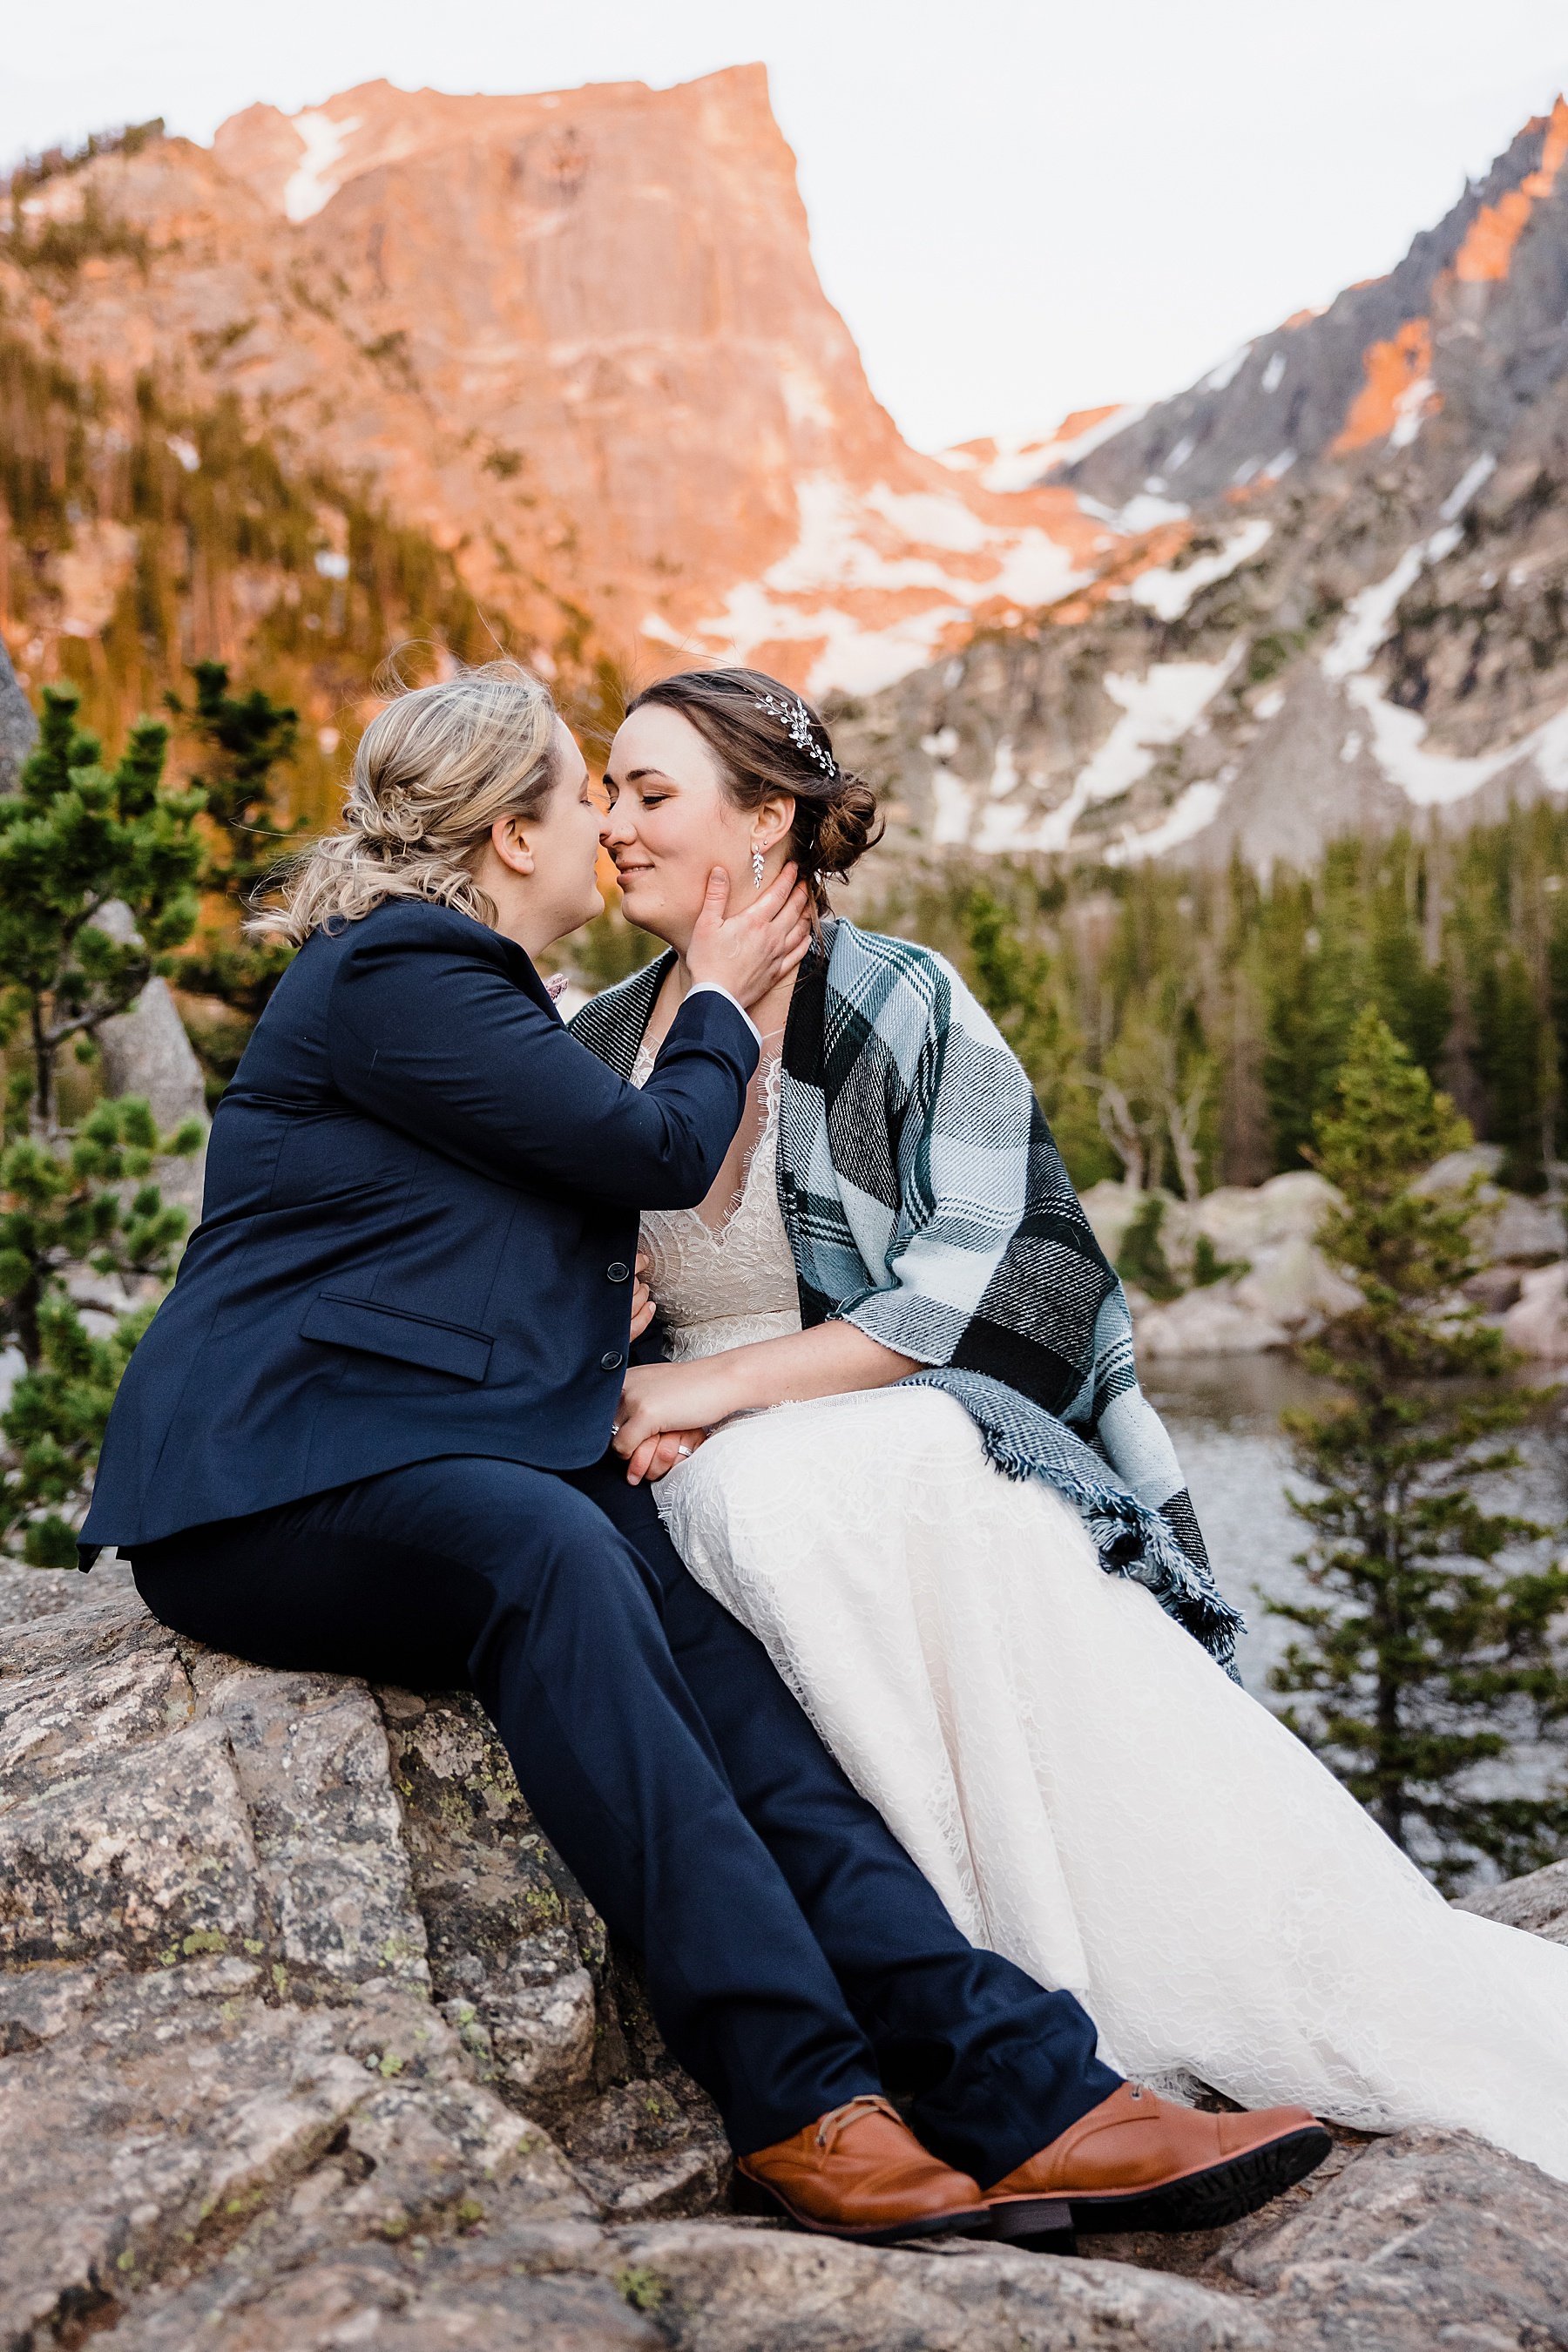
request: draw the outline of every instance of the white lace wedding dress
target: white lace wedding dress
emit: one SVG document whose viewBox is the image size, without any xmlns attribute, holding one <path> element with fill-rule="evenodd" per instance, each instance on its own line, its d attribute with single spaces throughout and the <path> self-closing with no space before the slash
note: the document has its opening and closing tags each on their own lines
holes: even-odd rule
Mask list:
<svg viewBox="0 0 1568 2352">
<path fill-rule="evenodd" d="M 755 1412 L 726 1426 L 655 1488 L 668 1531 L 694 1577 L 757 1635 L 857 1786 L 878 1808 L 971 1939 L 1002 1951 L 1046 1985 L 1071 1989 L 1098 2021 L 1106 2060 L 1137 2078 L 1174 2088 L 1193 2076 L 1249 2106 L 1297 2100 L 1343 2124 L 1379 2130 L 1422 2123 L 1468 2127 L 1568 2179 L 1568 1948 L 1452 1909 L 1300 1741 L 1220 1670 L 1142 1587 L 1104 1572 L 1075 1511 L 1037 1480 L 1016 1485 L 991 1469 L 963 1409 L 941 1392 L 892 1388 Z M 762 1130 L 726 1222 L 715 1232 L 697 1211 L 645 1215 L 643 1243 L 677 1358 L 699 1356 L 800 1328 L 794 1268 L 775 1192 L 777 1065 L 761 1074 Z"/>
</svg>

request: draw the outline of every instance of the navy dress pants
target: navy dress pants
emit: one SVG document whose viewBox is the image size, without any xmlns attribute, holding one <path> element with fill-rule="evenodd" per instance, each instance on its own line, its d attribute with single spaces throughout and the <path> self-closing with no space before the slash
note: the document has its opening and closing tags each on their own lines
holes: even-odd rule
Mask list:
<svg viewBox="0 0 1568 2352">
<path fill-rule="evenodd" d="M 990 2186 L 1110 2094 L 1121 2079 L 1095 2058 L 1095 2026 L 1070 1994 L 1046 1991 L 1005 1959 L 968 1944 L 913 1864 L 830 1758 L 758 1643 L 689 1578 L 662 1529 L 649 1488 L 629 1486 L 614 1454 L 585 1471 L 558 1475 L 489 1456 L 428 1460 L 250 1517 L 206 1526 L 136 1549 L 135 1580 L 155 1615 L 188 1635 L 266 1665 L 347 1673 L 417 1688 L 472 1687 L 500 1734 L 529 1805 L 607 1925 L 643 1954 L 649 2005 L 669 2048 L 716 2101 L 737 2154 L 772 2145 L 848 2098 L 885 2088 L 909 2099 L 911 2124 L 928 2149 Z"/>
</svg>

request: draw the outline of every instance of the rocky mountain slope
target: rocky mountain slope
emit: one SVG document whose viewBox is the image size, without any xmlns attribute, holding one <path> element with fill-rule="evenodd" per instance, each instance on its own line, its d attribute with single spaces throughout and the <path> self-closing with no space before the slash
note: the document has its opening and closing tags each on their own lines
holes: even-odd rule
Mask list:
<svg viewBox="0 0 1568 2352">
<path fill-rule="evenodd" d="M 23 193 L 17 227 L 0 242 L 0 292 L 7 325 L 49 363 L 103 391 L 88 437 L 122 435 L 145 386 L 200 415 L 227 404 L 301 478 L 317 470 L 343 482 L 445 551 L 498 631 L 549 666 L 607 657 L 637 675 L 689 657 L 756 657 L 820 688 L 871 690 L 968 635 L 977 618 L 1015 614 L 1055 600 L 1122 554 L 1124 535 L 1058 486 L 992 487 L 983 467 L 960 471 L 909 448 L 870 391 L 850 335 L 816 281 L 792 156 L 772 117 L 763 68 L 748 66 L 662 92 L 629 83 L 527 97 L 454 97 L 371 83 L 292 117 L 255 106 L 222 126 L 211 150 L 157 136 L 47 177 Z M 136 573 L 146 534 L 138 518 L 99 512 L 89 483 L 61 546 L 41 551 L 56 592 L 53 628 L 92 636 Z M 329 565 L 354 552 L 324 517 L 316 551 Z M 186 629 L 197 652 L 209 623 L 194 591 Z M 52 657 L 47 614 L 33 669 Z"/>
<path fill-rule="evenodd" d="M 1230 356 L 1193 389 L 1141 415 L 1106 420 L 1058 455 L 1048 479 L 1069 486 L 1112 528 L 1167 534 L 1136 574 L 1112 572 L 1019 625 L 983 629 L 968 651 L 927 667 L 850 712 L 849 749 L 889 784 L 921 848 L 1075 853 L 1118 862 L 1152 856 L 1307 861 L 1334 832 L 1413 821 L 1471 822 L 1515 797 L 1568 790 L 1568 108 L 1559 99 L 1386 278 L 1347 290 L 1321 315 L 1302 314 Z"/>
<path fill-rule="evenodd" d="M 521 1804 L 502 1755 L 470 1701 L 256 1669 L 174 1639 L 111 1564 L 90 1579 L 0 1566 L 0 2339 L 24 2352 L 108 2336 L 125 2352 L 331 2352 L 557 2346 L 564 2352 L 975 2352 L 996 2344 L 1096 2352 L 1423 2352 L 1434 2342 L 1538 2347 L 1568 2342 L 1568 2189 L 1464 2136 L 1419 2131 L 1373 2143 L 1348 2134 L 1314 2179 L 1250 2221 L 1201 2238 L 1104 2240 L 1077 2263 L 952 2241 L 940 2251 L 862 2251 L 727 2216 L 724 2149 L 707 2103 L 662 2052 L 626 1967 Z M 1559 1940 L 1568 1937 L 1568 1864 L 1491 1895 L 1490 1912 Z"/>
<path fill-rule="evenodd" d="M 263 671 L 305 705 L 328 761 L 389 640 L 411 629 L 471 657 L 498 635 L 569 683 L 715 658 L 755 658 L 843 704 L 849 755 L 891 788 L 895 839 L 916 850 L 1304 860 L 1346 826 L 1488 815 L 1510 795 L 1568 790 L 1568 105 L 1534 122 L 1393 273 L 1258 339 L 1184 394 L 1144 412 L 1082 411 L 1048 440 L 922 455 L 901 441 L 816 277 L 793 166 L 756 67 L 659 92 L 632 83 L 521 98 L 452 97 L 372 83 L 291 117 L 258 106 L 225 123 L 210 149 L 152 135 L 26 181 L 0 251 L 0 624 L 29 686 L 64 667 L 102 698 L 153 703 L 182 661 L 209 654 Z"/>
</svg>

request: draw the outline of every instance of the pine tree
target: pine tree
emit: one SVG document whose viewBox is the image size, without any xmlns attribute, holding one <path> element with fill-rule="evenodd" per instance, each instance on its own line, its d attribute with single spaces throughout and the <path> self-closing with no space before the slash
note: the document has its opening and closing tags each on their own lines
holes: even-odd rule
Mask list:
<svg viewBox="0 0 1568 2352">
<path fill-rule="evenodd" d="M 195 920 L 201 793 L 163 790 L 166 730 L 145 720 L 132 728 L 121 760 L 106 768 L 98 740 L 77 728 L 74 693 L 46 689 L 37 746 L 24 766 L 16 793 L 0 800 L 0 1016 L 6 1043 L 21 1038 L 30 1051 L 7 1077 L 5 1135 L 0 1156 L 0 1333 L 19 1349 L 26 1367 L 0 1423 L 10 1453 L 0 1486 L 5 1538 L 37 1564 L 61 1564 L 71 1556 L 71 1510 L 79 1510 L 115 1386 L 150 1307 L 100 1337 L 88 1326 L 71 1293 L 88 1273 L 139 1286 L 167 1275 L 186 1219 L 148 1181 L 156 1152 L 195 1150 L 201 1139 L 199 1125 L 161 1139 L 144 1101 L 100 1102 L 71 1136 L 60 1131 L 58 1062 L 68 1041 L 89 1057 L 96 1029 L 128 1006 Z"/>
<path fill-rule="evenodd" d="M 255 688 L 244 695 L 230 694 L 228 667 L 214 660 L 193 665 L 196 698 L 190 708 L 170 694 L 167 705 L 194 732 L 201 757 L 194 782 L 205 797 L 210 845 L 201 874 L 202 888 L 223 901 L 220 924 L 181 959 L 178 977 L 184 991 L 218 999 L 237 1017 L 226 1022 L 192 1024 L 193 1041 L 207 1073 L 209 1097 L 222 1093 L 253 1028 L 294 952 L 284 942 L 247 940 L 238 928 L 269 877 L 303 840 L 305 825 L 283 823 L 276 803 L 279 769 L 292 757 L 299 740 L 298 712 Z"/>
<path fill-rule="evenodd" d="M 46 688 L 38 743 L 23 768 L 16 793 L 0 799 L 0 1043 L 24 1034 L 32 1061 L 32 1125 L 46 1138 L 58 1132 L 57 1061 L 68 1041 L 86 1052 L 101 1024 L 131 1004 L 171 949 L 190 935 L 197 913 L 195 883 L 202 855 L 194 824 L 203 803 L 200 793 L 166 792 L 162 782 L 168 730 L 147 719 L 133 726 L 120 762 L 107 769 L 98 740 L 77 728 L 75 692 Z"/>
<path fill-rule="evenodd" d="M 203 867 L 202 885 L 239 906 L 247 908 L 256 890 L 300 841 L 303 826 L 281 824 L 275 804 L 276 770 L 293 756 L 299 739 L 298 713 L 255 688 L 243 697 L 228 693 L 229 669 L 217 661 L 199 661 L 192 667 L 197 692 L 189 709 L 173 694 L 166 698 L 174 714 L 189 721 L 202 749 L 202 764 L 193 781 L 205 795 L 206 816 L 216 833 L 216 844 Z"/>
<path fill-rule="evenodd" d="M 1484 1509 L 1472 1482 L 1515 1468 L 1521 1456 L 1506 1438 L 1538 1408 L 1542 1394 L 1504 1384 L 1509 1362 L 1499 1334 L 1455 1299 L 1472 1265 L 1478 1189 L 1424 1191 L 1417 1180 L 1433 1160 L 1468 1142 L 1469 1130 L 1373 1008 L 1357 1018 L 1331 1108 L 1318 1118 L 1315 1160 L 1342 1196 L 1321 1227 L 1320 1244 L 1362 1297 L 1304 1356 L 1342 1392 L 1328 1410 L 1287 1414 L 1295 1465 L 1320 1491 L 1291 1504 L 1313 1532 L 1303 1561 L 1320 1601 L 1269 1606 L 1301 1630 L 1271 1679 L 1276 1689 L 1310 1697 L 1310 1713 L 1285 1716 L 1388 1832 L 1447 1887 L 1483 1860 L 1511 1874 L 1554 1858 L 1568 1837 L 1568 1788 L 1557 1780 L 1544 1795 L 1495 1795 L 1478 1786 L 1478 1768 L 1507 1766 L 1525 1738 L 1551 1738 L 1568 1717 L 1568 1684 L 1553 1623 L 1568 1602 L 1568 1571 L 1554 1564 L 1515 1565 L 1520 1551 L 1540 1550 L 1552 1531 L 1521 1517 Z"/>
<path fill-rule="evenodd" d="M 132 1351 L 154 1310 L 155 1298 L 120 1318 L 107 1336 L 89 1329 L 71 1292 L 84 1270 L 140 1287 L 168 1276 L 187 1222 L 184 1211 L 164 1202 L 149 1177 L 157 1153 L 193 1153 L 201 1144 L 201 1127 L 194 1121 L 174 1137 L 160 1137 L 147 1104 L 132 1098 L 97 1104 L 67 1145 L 14 1130 L 0 1158 L 0 1316 L 26 1366 L 0 1422 L 11 1457 L 0 1483 L 5 1539 L 35 1566 L 74 1566 L 74 1533 L 116 1388 Z M 20 1129 L 25 1115 L 26 1079 L 13 1094 L 12 1126 Z"/>
</svg>

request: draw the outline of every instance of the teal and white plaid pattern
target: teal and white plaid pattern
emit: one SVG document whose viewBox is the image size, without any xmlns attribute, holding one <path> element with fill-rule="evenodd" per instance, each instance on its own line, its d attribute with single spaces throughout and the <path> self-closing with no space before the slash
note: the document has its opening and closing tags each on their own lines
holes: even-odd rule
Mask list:
<svg viewBox="0 0 1568 2352">
<path fill-rule="evenodd" d="M 1023 1068 L 959 975 L 930 950 L 830 919 L 798 976 L 785 1034 L 780 1108 L 779 1200 L 795 1257 L 805 1326 L 839 1318 L 932 1370 L 912 1377 L 952 1392 L 979 1424 L 992 1459 L 1011 1475 L 1038 1475 L 1069 1496 L 1091 1526 L 1107 1570 L 1138 1579 L 1227 1666 L 1243 1621 L 1217 1591 L 1173 1444 L 1136 1381 L 1131 1318 L 1119 1278 L 1098 1245 Z M 668 961 L 668 957 L 589 1003 L 571 1024 L 580 1040 L 628 1077 Z"/>
</svg>

